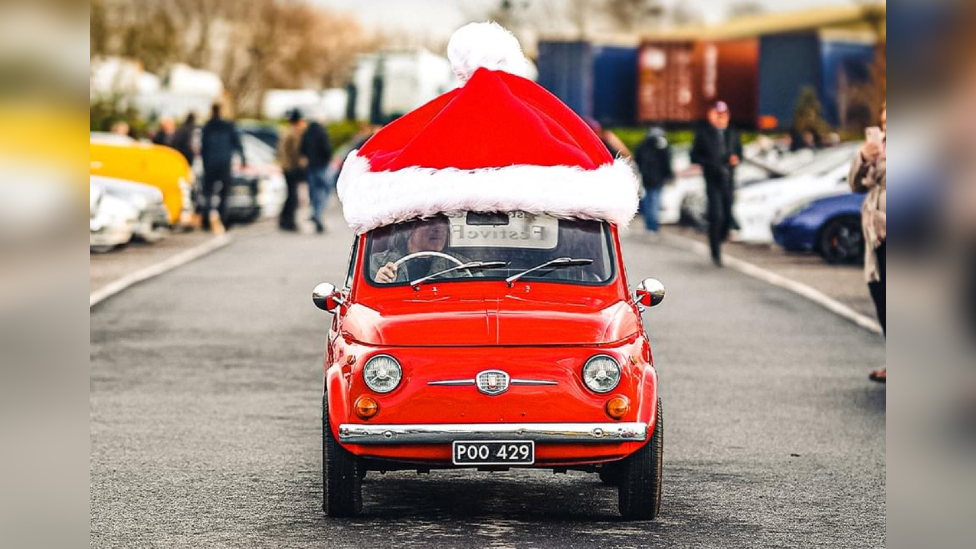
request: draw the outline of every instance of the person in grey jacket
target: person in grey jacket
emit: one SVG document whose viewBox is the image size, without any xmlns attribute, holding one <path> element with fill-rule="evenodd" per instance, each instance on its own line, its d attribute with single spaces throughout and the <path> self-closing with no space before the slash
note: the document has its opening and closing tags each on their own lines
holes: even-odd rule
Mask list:
<svg viewBox="0 0 976 549">
<path fill-rule="evenodd" d="M 886 151 L 885 147 L 886 121 L 886 105 L 880 118 L 882 137 L 880 141 L 868 140 L 853 163 L 849 180 L 853 192 L 867 193 L 862 210 L 862 223 L 866 245 L 865 274 L 883 331 L 886 331 L 885 257 L 886 253 Z M 882 383 L 886 383 L 886 366 L 871 373 L 870 379 Z"/>
</svg>

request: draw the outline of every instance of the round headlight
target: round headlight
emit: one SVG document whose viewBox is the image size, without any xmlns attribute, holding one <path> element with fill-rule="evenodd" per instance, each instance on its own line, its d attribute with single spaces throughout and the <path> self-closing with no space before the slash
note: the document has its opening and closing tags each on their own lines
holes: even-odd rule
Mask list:
<svg viewBox="0 0 976 549">
<path fill-rule="evenodd" d="M 621 377 L 621 369 L 616 360 L 609 356 L 604 355 L 600 355 L 590 359 L 583 368 L 583 380 L 587 388 L 597 393 L 607 393 L 614 390 L 619 384 Z"/>
<path fill-rule="evenodd" d="M 368 388 L 377 393 L 383 394 L 391 392 L 397 388 L 402 378 L 402 370 L 398 362 L 393 358 L 387 355 L 380 355 L 370 359 L 366 364 L 363 370 L 363 374 L 364 380 Z"/>
</svg>

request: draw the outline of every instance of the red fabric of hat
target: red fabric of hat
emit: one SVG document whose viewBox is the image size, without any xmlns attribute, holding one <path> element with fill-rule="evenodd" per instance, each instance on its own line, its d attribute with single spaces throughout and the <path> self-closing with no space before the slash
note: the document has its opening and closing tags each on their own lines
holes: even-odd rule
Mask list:
<svg viewBox="0 0 976 549">
<path fill-rule="evenodd" d="M 508 167 L 518 165 L 553 166 L 576 166 L 589 170 L 614 162 L 607 149 L 593 132 L 564 104 L 546 90 L 531 82 L 510 74 L 479 69 L 465 87 L 453 91 L 396 121 L 380 132 L 363 147 L 359 155 L 368 159 L 373 171 L 394 171 L 417 166 L 437 169 L 454 168 L 465 170 Z"/>
<path fill-rule="evenodd" d="M 598 137 L 582 119 L 552 94 L 528 79 L 492 67 L 514 68 L 525 62 L 517 42 L 508 32 L 493 24 L 473 24 L 459 30 L 448 47 L 457 73 L 466 84 L 411 112 L 378 132 L 360 151 L 354 151 L 347 160 L 339 181 L 339 192 L 347 222 L 359 232 L 413 218 L 463 211 L 495 212 L 516 211 L 603 220 L 625 225 L 636 214 L 638 185 L 629 163 L 613 159 Z"/>
</svg>

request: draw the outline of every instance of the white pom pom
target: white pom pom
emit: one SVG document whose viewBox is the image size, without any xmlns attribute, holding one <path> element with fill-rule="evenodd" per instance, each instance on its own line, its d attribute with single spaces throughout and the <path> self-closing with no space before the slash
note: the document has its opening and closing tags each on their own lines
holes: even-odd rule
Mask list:
<svg viewBox="0 0 976 549">
<path fill-rule="evenodd" d="M 497 23 L 489 22 L 485 23 L 471 23 L 457 30 L 453 35 L 448 45 L 448 55 L 454 72 L 462 83 L 466 83 L 479 68 L 501 71 L 525 77 L 529 76 L 529 65 L 515 36 Z"/>
</svg>

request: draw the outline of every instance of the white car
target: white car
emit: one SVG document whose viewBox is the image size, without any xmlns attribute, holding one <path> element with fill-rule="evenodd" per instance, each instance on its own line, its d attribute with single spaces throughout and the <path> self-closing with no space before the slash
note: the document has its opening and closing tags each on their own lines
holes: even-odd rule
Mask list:
<svg viewBox="0 0 976 549">
<path fill-rule="evenodd" d="M 675 181 L 665 186 L 662 192 L 659 219 L 662 224 L 672 224 L 685 223 L 700 227 L 705 226 L 707 204 L 705 180 L 700 167 L 690 163 L 690 148 L 686 146 L 674 146 L 672 168 L 677 177 Z M 808 164 L 812 159 L 812 154 L 792 153 L 780 154 L 771 143 L 757 142 L 744 146 L 745 161 L 736 171 L 736 187 L 739 188 L 771 179 L 777 175 L 788 173 L 798 164 Z"/>
<path fill-rule="evenodd" d="M 90 194 L 90 253 L 107 253 L 120 246 L 127 244 L 132 240 L 138 217 L 137 210 L 123 200 L 114 197 L 95 187 L 91 187 Z"/>
<path fill-rule="evenodd" d="M 96 190 L 107 195 L 121 200 L 127 203 L 137 211 L 137 221 L 133 230 L 134 236 L 146 242 L 155 242 L 163 238 L 168 234 L 169 226 L 169 215 L 165 206 L 162 192 L 157 188 L 134 182 L 98 176 L 90 176 L 90 185 L 93 196 Z"/>
<path fill-rule="evenodd" d="M 817 199 L 849 192 L 848 179 L 851 162 L 861 145 L 855 144 L 821 151 L 816 154 L 814 161 L 807 166 L 797 170 L 789 177 L 741 188 L 736 194 L 734 215 L 741 229 L 734 236 L 737 241 L 758 244 L 770 244 L 774 242 L 771 226 L 783 212 L 793 209 L 796 205 Z"/>
<path fill-rule="evenodd" d="M 287 197 L 287 185 L 280 167 L 277 162 L 277 152 L 271 147 L 259 139 L 246 133 L 242 133 L 241 140 L 249 166 L 255 168 L 258 184 L 256 202 L 259 209 L 261 218 L 271 218 L 279 215 Z"/>
<path fill-rule="evenodd" d="M 685 187 L 685 191 L 680 208 L 680 220 L 699 228 L 707 227 L 707 201 L 706 184 L 703 176 L 701 174 L 696 178 L 689 179 L 683 183 Z M 736 188 L 740 189 L 771 180 L 774 175 L 765 169 L 748 163 L 743 163 L 736 171 Z"/>
</svg>

